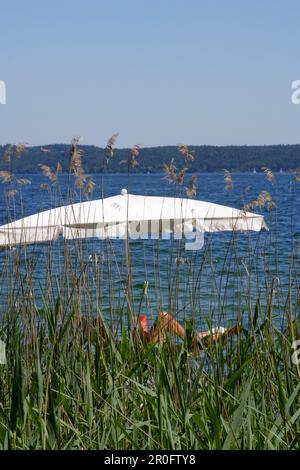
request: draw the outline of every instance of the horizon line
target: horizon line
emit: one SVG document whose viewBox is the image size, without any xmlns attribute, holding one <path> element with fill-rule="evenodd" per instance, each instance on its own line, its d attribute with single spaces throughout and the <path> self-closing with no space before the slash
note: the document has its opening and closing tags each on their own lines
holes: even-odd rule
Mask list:
<svg viewBox="0 0 300 470">
<path fill-rule="evenodd" d="M 216 144 L 183 144 L 189 147 L 215 147 L 219 148 L 228 147 L 281 147 L 296 146 L 300 146 L 300 142 L 298 143 L 293 143 L 283 144 L 285 143 L 273 144 L 226 144 L 222 145 Z M 37 144 L 30 145 L 26 143 L 24 143 L 26 148 L 44 147 L 48 147 L 58 145 L 70 146 L 71 142 L 67 143 L 63 142 L 55 142 L 57 143 Z M 144 146 L 140 145 L 140 150 L 147 149 L 159 148 L 170 147 L 177 147 L 183 143 L 179 143 L 177 144 L 170 144 L 158 145 Z M 104 150 L 106 146 L 102 147 L 95 144 L 82 143 L 78 143 L 78 146 L 91 147 L 95 147 L 101 150 Z M 129 146 L 119 147 L 115 146 L 113 150 L 129 150 L 134 146 Z M 18 143 L 10 143 L 0 144 L 0 147 L 3 147 L 11 145 L 15 146 L 19 145 L 24 142 L 17 142 Z"/>
</svg>

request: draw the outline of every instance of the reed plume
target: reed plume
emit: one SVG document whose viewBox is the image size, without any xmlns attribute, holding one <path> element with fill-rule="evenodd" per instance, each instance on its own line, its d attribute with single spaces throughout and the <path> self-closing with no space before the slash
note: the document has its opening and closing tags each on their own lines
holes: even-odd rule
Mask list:
<svg viewBox="0 0 300 470">
<path fill-rule="evenodd" d="M 51 183 L 55 183 L 57 180 L 57 174 L 54 172 L 52 170 L 48 165 L 40 164 L 38 164 L 41 170 L 43 175 L 48 178 L 51 182 Z"/>
<path fill-rule="evenodd" d="M 17 159 L 21 158 L 22 154 L 24 151 L 26 147 L 26 143 L 21 143 L 17 144 L 17 145 L 15 149 L 15 155 Z"/>
<path fill-rule="evenodd" d="M 271 196 L 267 191 L 262 191 L 258 196 L 256 200 L 250 202 L 245 205 L 244 206 L 244 210 L 252 210 L 256 208 L 264 208 L 264 207 L 268 210 L 273 210 L 276 206 L 276 205 Z"/>
<path fill-rule="evenodd" d="M 300 182 L 300 168 L 297 168 L 294 172 L 294 181 L 299 182 Z"/>
<path fill-rule="evenodd" d="M 233 181 L 231 173 L 226 169 L 224 169 L 224 184 L 225 184 L 224 188 L 225 190 L 229 190 L 233 189 Z"/>
<path fill-rule="evenodd" d="M 179 151 L 185 158 L 186 162 L 195 160 L 194 159 L 194 156 L 195 155 L 191 154 L 195 152 L 190 152 L 188 146 L 185 144 L 178 144 L 177 147 Z"/>
<path fill-rule="evenodd" d="M 185 188 L 186 194 L 188 197 L 192 198 L 196 196 L 196 185 L 197 177 L 194 175 L 193 174 L 190 178 L 189 182 L 188 187 Z"/>
<path fill-rule="evenodd" d="M 178 172 L 175 182 L 175 184 L 180 185 L 184 184 L 183 183 L 185 174 L 188 168 L 183 168 Z"/>
<path fill-rule="evenodd" d="M 11 183 L 13 178 L 13 176 L 10 172 L 3 170 L 1 170 L 0 173 L 0 179 L 3 185 L 4 184 Z"/>
<path fill-rule="evenodd" d="M 95 183 L 92 179 L 92 178 L 89 177 L 84 189 L 84 193 L 87 195 L 92 193 L 94 189 L 95 185 Z"/>
<path fill-rule="evenodd" d="M 138 162 L 136 160 L 137 156 L 138 157 L 140 149 L 140 146 L 136 144 L 131 148 L 129 162 L 128 162 L 130 167 L 133 168 L 137 166 L 138 166 Z"/>
<path fill-rule="evenodd" d="M 164 178 L 165 179 L 170 183 L 175 183 L 177 174 L 176 173 L 177 168 L 176 167 L 174 163 L 174 159 L 173 157 L 171 161 L 169 164 L 165 164 L 164 162 L 163 170 L 165 175 Z"/>
<path fill-rule="evenodd" d="M 114 133 L 110 138 L 107 143 L 105 149 L 105 154 L 107 163 L 107 165 L 109 161 L 113 156 L 113 148 L 117 139 L 117 138 L 119 135 L 119 133 Z"/>
<path fill-rule="evenodd" d="M 31 184 L 31 181 L 29 179 L 25 178 L 19 178 L 21 179 L 16 179 L 16 181 L 18 185 L 22 185 L 22 186 Z"/>
<path fill-rule="evenodd" d="M 81 151 L 77 149 L 77 145 L 79 142 L 79 137 L 74 137 L 72 140 L 70 147 L 70 168 L 72 172 L 76 175 L 80 173 L 82 170 Z"/>
<path fill-rule="evenodd" d="M 84 173 L 82 163 L 82 151 L 77 148 L 77 146 L 79 142 L 79 137 L 74 137 L 72 140 L 70 148 L 70 170 L 74 175 L 76 179 L 76 185 L 79 189 L 83 187 L 86 180 L 86 176 Z"/>
<path fill-rule="evenodd" d="M 80 139 L 80 137 L 78 136 L 74 136 L 72 140 L 70 146 L 70 163 L 72 160 L 73 155 L 76 150 L 77 144 L 79 143 Z"/>
<path fill-rule="evenodd" d="M 174 159 L 172 159 L 170 163 L 171 164 L 164 164 L 163 169 L 164 175 L 165 173 L 164 179 L 165 179 L 170 183 L 178 185 L 182 185 L 183 183 L 185 174 L 188 168 L 183 168 L 178 171 L 178 174 L 176 171 L 177 169 L 174 163 Z"/>
<path fill-rule="evenodd" d="M 13 145 L 10 144 L 6 149 L 3 156 L 3 161 L 9 163 L 11 160 L 13 153 Z"/>
<path fill-rule="evenodd" d="M 262 167 L 262 169 L 264 173 L 267 180 L 268 181 L 272 183 L 274 183 L 275 179 L 275 178 L 274 174 L 270 168 L 266 167 Z"/>
<path fill-rule="evenodd" d="M 265 207 L 269 210 L 275 207 L 275 203 L 274 203 L 270 194 L 266 191 L 262 191 L 259 195 L 257 200 L 258 202 L 258 207 Z"/>
</svg>

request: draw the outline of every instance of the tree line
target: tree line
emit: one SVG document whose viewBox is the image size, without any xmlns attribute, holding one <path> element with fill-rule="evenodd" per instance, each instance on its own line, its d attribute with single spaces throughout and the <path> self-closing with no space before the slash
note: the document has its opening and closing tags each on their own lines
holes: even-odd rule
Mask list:
<svg viewBox="0 0 300 470">
<path fill-rule="evenodd" d="M 300 167 L 300 145 L 272 145 L 268 146 L 189 146 L 190 151 L 193 152 L 194 158 L 189 167 L 189 172 L 216 172 L 221 171 L 225 168 L 232 172 L 247 172 L 255 170 L 259 172 L 264 166 L 269 168 L 273 171 L 289 171 Z M 43 164 L 55 168 L 59 161 L 64 173 L 69 171 L 70 157 L 70 146 L 66 144 L 54 144 L 54 145 L 26 147 L 22 150 L 22 154 L 17 158 L 5 158 L 9 149 L 8 145 L 0 145 L 0 168 L 18 173 L 35 173 L 40 171 L 38 165 Z M 91 145 L 79 145 L 78 149 L 82 152 L 82 163 L 86 173 L 118 172 L 123 173 L 128 171 L 127 163 L 130 153 L 130 149 L 114 149 L 113 157 L 107 162 L 104 149 Z M 130 168 L 130 172 L 162 172 L 164 163 L 169 163 L 172 159 L 175 166 L 182 167 L 182 156 L 176 146 L 160 146 L 162 147 L 140 148 L 137 160 L 137 164 L 134 168 Z"/>
</svg>

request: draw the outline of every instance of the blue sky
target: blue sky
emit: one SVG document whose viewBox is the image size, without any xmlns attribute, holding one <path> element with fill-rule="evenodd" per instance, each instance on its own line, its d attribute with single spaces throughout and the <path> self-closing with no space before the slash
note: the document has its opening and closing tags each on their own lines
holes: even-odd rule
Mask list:
<svg viewBox="0 0 300 470">
<path fill-rule="evenodd" d="M 22 142 L 33 144 L 69 142 L 73 135 L 81 135 L 82 143 L 103 146 L 110 135 L 118 130 L 120 134 L 118 145 L 124 147 L 138 143 L 144 146 L 166 145 L 179 143 L 218 145 L 292 143 L 300 143 L 300 107 L 291 103 L 291 82 L 300 78 L 299 52 L 300 46 L 300 2 L 292 0 L 205 0 L 50 0 L 2 0 L 0 11 L 0 79 L 7 83 L 7 105 L 0 105 L 0 144 Z"/>
</svg>

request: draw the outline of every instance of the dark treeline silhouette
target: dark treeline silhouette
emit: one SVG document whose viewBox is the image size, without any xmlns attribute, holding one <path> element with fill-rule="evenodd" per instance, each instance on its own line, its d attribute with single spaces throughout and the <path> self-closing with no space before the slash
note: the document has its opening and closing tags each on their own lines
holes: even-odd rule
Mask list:
<svg viewBox="0 0 300 470">
<path fill-rule="evenodd" d="M 226 146 L 222 147 L 212 146 L 189 146 L 189 150 L 194 152 L 195 159 L 190 163 L 189 172 L 214 172 L 221 171 L 225 168 L 233 172 L 261 171 L 262 166 L 270 167 L 273 171 L 286 171 L 295 169 L 300 167 L 300 145 L 273 145 L 269 146 Z M 28 147 L 24 149 L 20 158 L 12 158 L 9 162 L 2 160 L 8 146 L 0 146 L 0 169 L 12 171 L 16 173 L 35 173 L 40 171 L 38 165 L 42 163 L 54 168 L 60 162 L 63 172 L 68 172 L 69 166 L 69 144 L 56 144 L 52 145 Z M 82 163 L 86 173 L 113 172 L 128 172 L 127 160 L 130 154 L 130 149 L 115 149 L 114 154 L 107 166 L 104 149 L 90 145 L 81 145 L 77 147 L 82 151 Z M 133 172 L 162 172 L 164 163 L 169 163 L 174 157 L 174 164 L 182 168 L 183 158 L 176 146 L 161 146 L 163 147 L 142 148 L 137 158 L 138 164 L 134 169 L 129 170 Z"/>
</svg>

